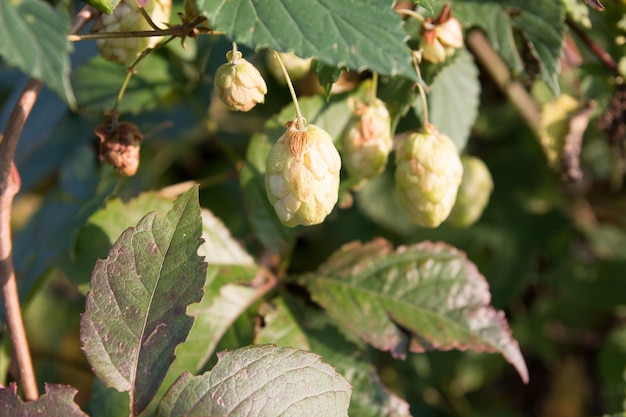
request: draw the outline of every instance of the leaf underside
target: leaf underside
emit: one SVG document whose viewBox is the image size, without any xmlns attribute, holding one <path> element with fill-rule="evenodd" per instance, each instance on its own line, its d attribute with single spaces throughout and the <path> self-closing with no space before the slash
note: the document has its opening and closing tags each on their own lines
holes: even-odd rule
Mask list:
<svg viewBox="0 0 626 417">
<path fill-rule="evenodd" d="M 46 417 L 53 416 L 76 417 L 88 417 L 73 400 L 78 390 L 69 386 L 54 384 L 45 384 L 45 393 L 34 401 L 23 402 L 17 395 L 17 387 L 13 382 L 6 388 L 0 388 L 0 411 L 2 416 L 23 417 Z"/>
</svg>

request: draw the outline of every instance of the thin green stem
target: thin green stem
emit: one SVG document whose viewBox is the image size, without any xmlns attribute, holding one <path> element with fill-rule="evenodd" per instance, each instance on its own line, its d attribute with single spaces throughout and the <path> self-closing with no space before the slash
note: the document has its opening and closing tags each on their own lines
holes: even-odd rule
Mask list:
<svg viewBox="0 0 626 417">
<path fill-rule="evenodd" d="M 428 106 L 425 89 L 422 85 L 423 81 L 419 67 L 418 59 L 416 53 L 413 56 L 413 62 L 414 68 L 418 77 L 417 85 L 421 100 L 423 109 L 423 123 L 425 127 L 429 122 Z"/>
<path fill-rule="evenodd" d="M 232 53 L 231 60 L 230 64 L 235 65 L 237 65 L 240 53 L 239 54 L 236 42 L 232 42 Z"/>
<path fill-rule="evenodd" d="M 378 73 L 374 72 L 372 76 L 372 79 L 369 92 L 370 96 L 370 100 L 371 104 L 375 103 L 377 99 L 377 93 L 378 77 Z"/>
<path fill-rule="evenodd" d="M 135 0 L 135 2 L 140 12 L 149 25 L 155 30 L 159 30 L 162 29 L 158 27 L 146 11 L 144 7 L 138 4 L 137 0 Z"/>
<path fill-rule="evenodd" d="M 399 14 L 404 15 L 415 18 L 417 20 L 423 23 L 426 19 L 421 15 L 413 10 L 409 9 L 396 9 L 396 10 Z"/>
<path fill-rule="evenodd" d="M 171 36 L 184 37 L 189 35 L 192 31 L 196 30 L 206 34 L 216 34 L 218 33 L 208 29 L 196 27 L 207 19 L 203 17 L 199 17 L 191 22 L 178 25 L 165 29 L 161 29 L 142 31 L 129 31 L 107 32 L 102 32 L 83 34 L 71 34 L 67 36 L 68 41 L 73 42 L 89 40 L 128 38 L 140 38 L 160 36 Z"/>
<path fill-rule="evenodd" d="M 297 122 L 296 123 L 298 130 L 305 130 L 305 120 L 302 115 L 300 109 L 296 93 L 291 79 L 280 57 L 276 51 L 273 52 L 275 58 L 278 62 L 281 68 L 286 81 L 295 106 Z"/>
</svg>

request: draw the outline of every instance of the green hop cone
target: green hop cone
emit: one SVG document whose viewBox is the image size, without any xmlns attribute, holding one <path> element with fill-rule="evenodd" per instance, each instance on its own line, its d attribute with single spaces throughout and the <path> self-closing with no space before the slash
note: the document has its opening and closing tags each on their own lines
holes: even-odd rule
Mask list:
<svg viewBox="0 0 626 417">
<path fill-rule="evenodd" d="M 344 163 L 350 175 L 356 179 L 370 179 L 382 172 L 385 168 L 393 143 L 391 132 L 391 121 L 389 113 L 384 103 L 380 99 L 376 99 L 372 104 L 367 104 L 357 101 L 353 101 L 353 117 L 346 129 L 342 138 L 342 144 L 344 156 Z"/>
<path fill-rule="evenodd" d="M 221 65 L 216 72 L 214 82 L 214 87 L 221 100 L 229 110 L 238 111 L 249 111 L 258 103 L 263 103 L 267 89 L 266 83 L 257 68 L 245 59 L 240 52 L 236 52 L 236 56 L 233 56 L 233 52 L 229 51 L 227 54 L 228 63 Z"/>
<path fill-rule="evenodd" d="M 297 118 L 286 124 L 287 130 L 271 148 L 267 160 L 265 183 L 267 196 L 281 222 L 288 227 L 294 227 L 298 225 L 312 225 L 321 223 L 332 210 L 338 200 L 339 176 L 341 165 L 340 157 L 329 134 L 317 126 L 310 124 L 300 130 L 297 126 Z"/>
<path fill-rule="evenodd" d="M 467 156 L 463 156 L 461 159 L 463 167 L 463 178 L 457 194 L 456 202 L 447 220 L 447 222 L 456 227 L 467 227 L 473 224 L 479 219 L 488 203 L 490 195 L 493 189 L 493 181 L 490 173 L 483 161 L 475 157 Z"/>
<path fill-rule="evenodd" d="M 446 136 L 437 132 L 434 126 L 427 125 L 424 132 L 411 134 L 399 146 L 396 153 L 396 169 L 395 173 L 396 191 L 399 202 L 407 211 L 412 221 L 419 226 L 433 228 L 439 226 L 448 216 L 454 205 L 457 193 L 463 174 L 463 168 L 455 144 Z"/>
<path fill-rule="evenodd" d="M 147 31 L 152 29 L 139 10 L 135 0 L 122 0 L 110 15 L 102 14 L 94 23 L 92 32 L 101 33 L 124 31 Z M 144 49 L 154 47 L 163 37 L 143 37 L 139 38 L 97 39 L 96 44 L 100 54 L 105 59 L 125 65 L 130 65 Z M 172 4 L 171 0 L 148 0 L 143 8 L 157 25 L 169 22 Z"/>
</svg>

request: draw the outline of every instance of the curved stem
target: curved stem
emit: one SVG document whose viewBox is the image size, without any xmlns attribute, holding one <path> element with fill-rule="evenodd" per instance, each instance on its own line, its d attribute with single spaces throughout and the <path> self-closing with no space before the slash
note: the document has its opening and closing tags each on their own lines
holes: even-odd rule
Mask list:
<svg viewBox="0 0 626 417">
<path fill-rule="evenodd" d="M 35 103 L 42 86 L 42 82 L 31 78 L 27 83 L 8 120 L 4 135 L 0 135 L 0 284 L 7 325 L 15 354 L 20 384 L 26 400 L 36 400 L 39 395 L 28 343 L 22 317 L 16 278 L 12 258 L 12 241 L 10 224 L 12 203 L 15 195 L 19 191 L 20 182 L 19 175 L 13 161 L 18 140 L 24 125 Z M 72 33 L 77 33 L 93 18 L 97 11 L 90 6 L 86 6 L 77 14 L 72 23 Z"/>
<path fill-rule="evenodd" d="M 372 78 L 372 79 L 370 87 L 369 96 L 371 104 L 375 103 L 377 99 L 377 93 L 378 77 L 378 73 L 374 72 L 373 71 Z"/>
<path fill-rule="evenodd" d="M 423 23 L 426 19 L 421 15 L 413 10 L 409 9 L 396 9 L 396 12 L 402 15 L 404 15 L 415 18 L 417 20 Z"/>
<path fill-rule="evenodd" d="M 293 84 L 291 79 L 280 57 L 276 51 L 273 51 L 274 58 L 277 60 L 281 68 L 289 89 L 295 107 L 297 120 L 296 125 L 299 130 L 306 130 L 305 121 L 301 113 L 299 105 Z"/>
<path fill-rule="evenodd" d="M 413 54 L 413 63 L 416 73 L 418 77 L 418 81 L 417 85 L 421 100 L 423 109 L 423 122 L 424 126 L 429 125 L 429 118 L 428 105 L 425 90 L 422 84 L 423 80 L 422 81 L 421 73 L 419 69 L 419 65 L 417 55 Z"/>
<path fill-rule="evenodd" d="M 570 29 L 574 32 L 589 49 L 599 60 L 599 61 L 616 75 L 619 75 L 619 71 L 618 66 L 609 53 L 605 50 L 596 42 L 583 30 L 573 21 L 568 16 L 566 23 Z"/>
<path fill-rule="evenodd" d="M 139 10 L 142 15 L 148 24 L 155 30 L 159 30 L 162 28 L 159 28 L 146 11 L 144 7 L 138 4 L 137 5 Z M 135 3 L 137 3 L 137 0 L 135 0 Z"/>
</svg>

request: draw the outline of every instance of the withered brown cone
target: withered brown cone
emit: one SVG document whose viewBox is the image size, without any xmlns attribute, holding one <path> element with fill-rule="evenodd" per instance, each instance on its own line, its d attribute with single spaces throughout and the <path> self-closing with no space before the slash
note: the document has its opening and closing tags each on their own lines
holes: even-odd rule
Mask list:
<svg viewBox="0 0 626 417">
<path fill-rule="evenodd" d="M 143 138 L 143 135 L 135 124 L 128 122 L 117 122 L 113 123 L 110 119 L 95 128 L 94 132 L 100 139 L 99 156 L 100 160 L 111 164 L 117 171 L 126 176 L 133 176 L 137 171 L 139 164 L 140 143 Z"/>
</svg>

